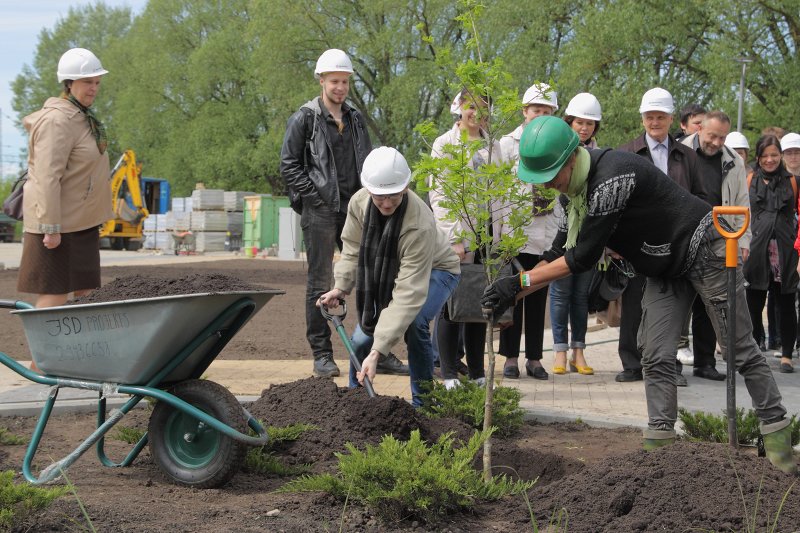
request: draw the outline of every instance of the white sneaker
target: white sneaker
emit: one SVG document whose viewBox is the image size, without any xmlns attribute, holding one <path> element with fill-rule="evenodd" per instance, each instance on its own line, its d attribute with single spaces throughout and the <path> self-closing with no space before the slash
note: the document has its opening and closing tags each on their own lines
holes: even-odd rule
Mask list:
<svg viewBox="0 0 800 533">
<path fill-rule="evenodd" d="M 693 354 L 690 348 L 682 348 L 677 351 L 677 357 L 678 361 L 685 365 L 692 365 L 693 367 L 694 359 Z"/>
<path fill-rule="evenodd" d="M 457 379 L 446 379 L 442 381 L 444 385 L 446 390 L 451 390 L 459 386 L 460 386 L 460 381 Z"/>
<path fill-rule="evenodd" d="M 474 379 L 471 381 L 480 387 L 485 387 L 486 383 L 486 379 L 485 377 L 482 377 Z"/>
</svg>

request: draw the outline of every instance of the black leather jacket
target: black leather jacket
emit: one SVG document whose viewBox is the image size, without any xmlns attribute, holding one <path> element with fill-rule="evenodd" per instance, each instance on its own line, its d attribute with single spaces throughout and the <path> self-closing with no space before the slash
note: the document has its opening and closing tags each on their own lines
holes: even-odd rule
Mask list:
<svg viewBox="0 0 800 533">
<path fill-rule="evenodd" d="M 340 201 L 336 169 L 327 135 L 325 120 L 320 107 L 320 96 L 305 104 L 289 118 L 281 152 L 280 172 L 286 183 L 292 208 L 301 214 L 303 204 L 318 208 L 327 206 L 334 211 L 343 211 L 347 206 L 340 206 Z M 350 106 L 350 114 L 357 171 L 359 175 L 365 158 L 371 150 L 371 142 L 362 115 Z"/>
</svg>

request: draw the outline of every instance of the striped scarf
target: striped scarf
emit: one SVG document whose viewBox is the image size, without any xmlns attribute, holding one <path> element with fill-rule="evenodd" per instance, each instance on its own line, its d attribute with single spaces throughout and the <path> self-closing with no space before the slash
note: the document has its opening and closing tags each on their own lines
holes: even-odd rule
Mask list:
<svg viewBox="0 0 800 533">
<path fill-rule="evenodd" d="M 96 141 L 99 152 L 103 154 L 108 146 L 107 134 L 105 128 L 90 108 L 84 106 L 71 94 L 62 94 L 62 97 L 65 98 L 75 105 L 86 117 L 92 133 Z"/>
<path fill-rule="evenodd" d="M 356 303 L 361 329 L 368 335 L 372 336 L 382 310 L 391 302 L 393 289 L 400 266 L 398 251 L 398 244 L 402 225 L 408 203 L 408 194 L 405 194 L 401 204 L 391 216 L 383 217 L 375 204 L 370 200 L 365 213 L 359 253 L 356 286 Z"/>
</svg>

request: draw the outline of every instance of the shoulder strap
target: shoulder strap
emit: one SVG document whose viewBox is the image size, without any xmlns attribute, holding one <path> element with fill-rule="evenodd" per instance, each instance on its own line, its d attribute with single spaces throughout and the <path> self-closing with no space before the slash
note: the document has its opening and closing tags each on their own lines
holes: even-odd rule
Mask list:
<svg viewBox="0 0 800 533">
<path fill-rule="evenodd" d="M 795 202 L 795 204 L 797 204 L 798 196 L 798 182 L 797 184 L 798 177 L 793 175 L 790 181 L 793 191 Z"/>
<path fill-rule="evenodd" d="M 747 181 L 747 185 L 748 191 L 750 188 L 753 175 L 753 172 L 749 172 L 746 179 Z"/>
</svg>

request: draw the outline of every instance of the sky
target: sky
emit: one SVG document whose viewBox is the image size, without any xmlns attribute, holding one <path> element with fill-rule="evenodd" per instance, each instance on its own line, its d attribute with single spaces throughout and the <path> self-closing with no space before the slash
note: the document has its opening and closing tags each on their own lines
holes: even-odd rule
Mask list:
<svg viewBox="0 0 800 533">
<path fill-rule="evenodd" d="M 0 176 L 18 173 L 20 161 L 20 150 L 27 145 L 27 137 L 14 126 L 15 117 L 11 104 L 12 96 L 11 83 L 21 72 L 24 64 L 32 66 L 40 31 L 44 28 L 53 29 L 58 21 L 66 16 L 70 7 L 78 7 L 98 3 L 92 0 L 0 0 L 0 80 L 0 168 Z M 148 0 L 103 0 L 104 4 L 110 7 L 130 7 L 134 14 L 141 14 Z"/>
</svg>

